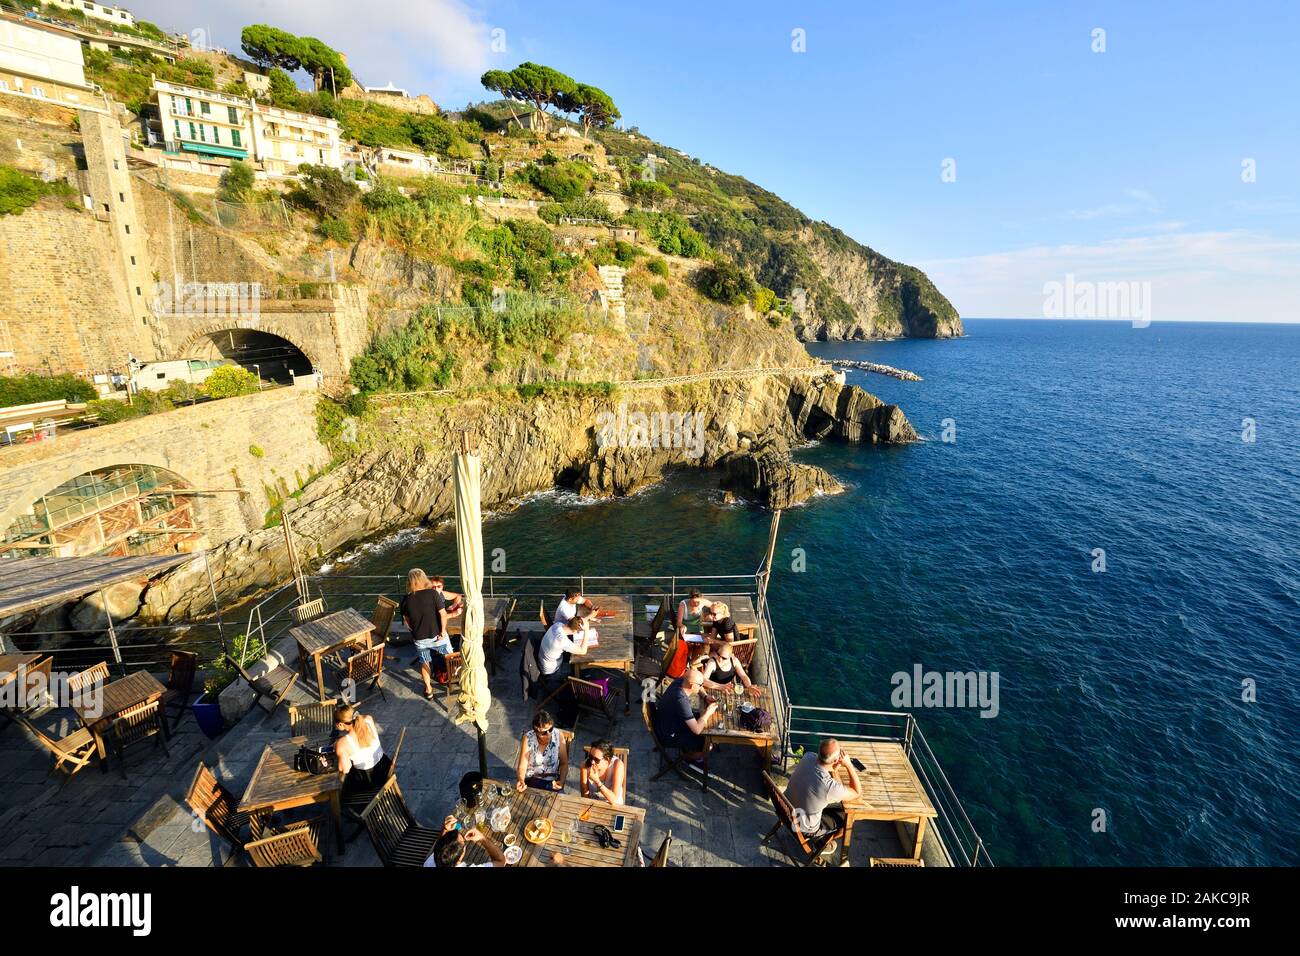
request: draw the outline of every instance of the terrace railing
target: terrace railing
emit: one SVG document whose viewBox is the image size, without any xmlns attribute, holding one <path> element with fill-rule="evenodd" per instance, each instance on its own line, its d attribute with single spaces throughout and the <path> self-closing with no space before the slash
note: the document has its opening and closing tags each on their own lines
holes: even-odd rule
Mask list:
<svg viewBox="0 0 1300 956">
<path fill-rule="evenodd" d="M 939 833 L 951 863 L 955 866 L 993 866 L 988 851 L 943 771 L 915 719 L 910 713 L 861 710 L 793 705 L 790 710 L 787 751 L 799 746 L 814 748 L 822 737 L 832 736 L 841 740 L 886 741 L 900 744 L 938 814 L 932 825 Z"/>
</svg>

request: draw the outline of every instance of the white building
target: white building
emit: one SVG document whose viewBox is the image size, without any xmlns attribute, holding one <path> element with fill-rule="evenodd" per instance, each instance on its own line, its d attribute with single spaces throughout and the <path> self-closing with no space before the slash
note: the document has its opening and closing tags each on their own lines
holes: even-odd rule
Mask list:
<svg viewBox="0 0 1300 956">
<path fill-rule="evenodd" d="M 438 170 L 441 166 L 437 157 L 418 152 L 385 147 L 375 150 L 375 160 L 381 172 L 401 174 L 427 174 Z"/>
<path fill-rule="evenodd" d="M 273 173 L 289 173 L 302 164 L 323 165 L 341 170 L 342 162 L 338 121 L 332 119 L 258 104 L 254 104 L 252 114 L 253 136 L 255 157 L 266 171 Z"/>
<path fill-rule="evenodd" d="M 364 87 L 365 91 L 370 94 L 375 94 L 389 96 L 399 99 L 409 99 L 410 95 L 408 91 L 404 89 L 396 87 L 390 80 L 386 86 L 380 87 Z"/>
<path fill-rule="evenodd" d="M 107 5 L 86 0 L 42 0 L 48 5 L 65 10 L 78 11 L 88 18 L 120 26 L 134 26 L 135 18 L 130 12 L 120 7 Z"/>
<path fill-rule="evenodd" d="M 93 88 L 86 83 L 81 43 L 75 37 L 34 25 L 30 26 L 0 18 L 0 92 L 88 105 L 95 103 Z"/>
<path fill-rule="evenodd" d="M 162 134 L 166 150 L 173 153 L 189 153 L 247 160 L 252 152 L 251 100 L 193 87 L 177 85 L 154 79 L 153 89 L 159 110 Z"/>
<path fill-rule="evenodd" d="M 162 135 L 168 152 L 197 154 L 255 161 L 267 172 L 278 174 L 291 173 L 303 163 L 343 168 L 338 123 L 332 119 L 266 106 L 254 100 L 155 80 L 153 88 L 158 105 Z"/>
<path fill-rule="evenodd" d="M 214 369 L 230 363 L 222 360 L 179 359 L 144 363 L 131 373 L 131 384 L 136 391 L 147 390 L 162 391 L 175 381 L 187 382 L 193 385 L 199 385 L 211 375 Z"/>
</svg>

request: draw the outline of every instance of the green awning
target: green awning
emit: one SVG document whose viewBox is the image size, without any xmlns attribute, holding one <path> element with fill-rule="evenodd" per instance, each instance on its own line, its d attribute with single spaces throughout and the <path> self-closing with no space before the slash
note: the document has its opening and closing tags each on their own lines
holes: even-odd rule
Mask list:
<svg viewBox="0 0 1300 956">
<path fill-rule="evenodd" d="M 181 141 L 181 149 L 200 153 L 241 159 L 247 157 L 247 150 L 236 148 L 198 142 Z"/>
</svg>

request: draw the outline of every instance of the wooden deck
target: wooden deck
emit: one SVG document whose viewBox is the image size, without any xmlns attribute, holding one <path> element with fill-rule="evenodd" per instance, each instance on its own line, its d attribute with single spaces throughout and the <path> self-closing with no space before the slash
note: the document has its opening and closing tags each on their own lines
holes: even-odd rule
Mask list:
<svg viewBox="0 0 1300 956">
<path fill-rule="evenodd" d="M 8 840 L 0 849 L 0 865 L 100 865 L 213 866 L 226 857 L 226 846 L 193 824 L 192 812 L 183 804 L 184 790 L 201 758 L 235 794 L 246 794 L 267 745 L 290 737 L 285 708 L 269 716 L 256 708 L 213 743 L 199 734 L 192 718 L 183 719 L 165 754 L 135 761 L 125 782 L 118 774 L 81 773 L 65 788 L 46 780 L 47 756 L 19 726 L 0 727 L 0 772 L 8 782 L 0 793 L 0 825 Z M 579 724 L 565 793 L 576 796 L 582 746 L 604 736 L 629 749 L 629 805 L 640 813 L 640 847 L 649 859 L 669 830 L 673 836 L 670 866 L 788 866 L 777 838 L 768 849 L 758 845 L 776 818 L 762 788 L 757 750 L 750 747 L 721 747 L 710 757 L 710 790 L 703 791 L 698 775 L 685 782 L 672 773 L 652 782 L 658 762 L 637 706 L 613 726 Z M 407 730 L 398 770 L 402 791 L 419 822 L 437 828 L 456 803 L 459 778 L 477 767 L 477 742 L 471 728 L 453 723 L 441 702 L 424 701 L 412 646 L 391 646 L 385 673 L 386 701 L 375 694 L 362 707 L 376 719 L 385 745 L 393 746 L 402 727 Z M 511 781 L 520 737 L 529 724 L 533 704 L 523 702 L 518 675 L 521 641 L 503 650 L 500 669 L 490 682 L 494 698 L 489 712 L 488 769 L 490 777 Z M 866 868 L 869 857 L 907 857 L 912 851 L 906 832 L 902 841 L 891 822 L 859 821 L 849 850 L 852 865 Z M 374 866 L 379 861 L 364 835 L 329 865 Z M 943 865 L 944 859 L 934 839 L 925 842 L 926 865 Z M 511 633 L 540 629 L 539 622 L 512 622 Z M 314 694 L 296 687 L 290 697 L 307 703 Z M 67 720 L 67 713 L 46 720 Z"/>
</svg>

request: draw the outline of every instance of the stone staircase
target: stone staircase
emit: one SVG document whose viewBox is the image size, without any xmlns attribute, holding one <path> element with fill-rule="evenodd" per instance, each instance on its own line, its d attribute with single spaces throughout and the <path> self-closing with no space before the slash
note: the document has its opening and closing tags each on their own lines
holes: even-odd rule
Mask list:
<svg viewBox="0 0 1300 956">
<path fill-rule="evenodd" d="M 607 265 L 597 268 L 604 288 L 601 294 L 601 303 L 606 310 L 616 321 L 620 325 L 625 324 L 626 308 L 624 297 L 624 277 L 627 270 L 620 266 Z"/>
</svg>

